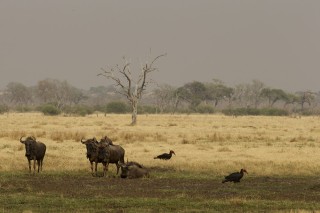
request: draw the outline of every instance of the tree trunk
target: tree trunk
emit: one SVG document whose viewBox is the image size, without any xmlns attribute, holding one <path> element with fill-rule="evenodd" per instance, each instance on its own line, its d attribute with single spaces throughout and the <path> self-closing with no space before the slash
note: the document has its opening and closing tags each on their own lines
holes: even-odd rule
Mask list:
<svg viewBox="0 0 320 213">
<path fill-rule="evenodd" d="M 135 100 L 133 101 L 132 102 L 132 120 L 131 124 L 132 126 L 136 125 L 137 121 L 137 116 L 138 106 L 138 102 L 139 101 Z"/>
</svg>

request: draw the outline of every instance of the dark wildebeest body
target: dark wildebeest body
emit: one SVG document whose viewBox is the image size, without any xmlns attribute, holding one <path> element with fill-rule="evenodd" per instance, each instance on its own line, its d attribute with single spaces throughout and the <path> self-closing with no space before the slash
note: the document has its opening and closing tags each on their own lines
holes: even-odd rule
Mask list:
<svg viewBox="0 0 320 213">
<path fill-rule="evenodd" d="M 92 175 L 94 175 L 93 168 L 93 162 L 95 162 L 95 175 L 97 175 L 97 165 L 98 163 L 102 163 L 104 167 L 104 172 L 103 176 L 105 176 L 108 169 L 108 167 L 109 163 L 113 163 L 116 164 L 117 168 L 117 174 L 118 174 L 120 166 L 118 164 L 119 161 L 123 163 L 124 161 L 124 157 L 125 151 L 120 145 L 110 145 L 110 141 L 112 142 L 111 140 L 109 141 L 104 141 L 105 137 L 99 143 L 94 137 L 93 139 L 89 139 L 85 141 L 81 140 L 82 143 L 86 145 L 87 151 L 87 157 L 89 160 L 91 165 Z"/>
<path fill-rule="evenodd" d="M 26 152 L 25 156 L 27 157 L 29 165 L 29 171 L 31 174 L 31 162 L 33 159 L 34 163 L 33 167 L 34 169 L 34 174 L 35 172 L 36 162 L 37 160 L 38 170 L 38 174 L 41 170 L 42 171 L 43 160 L 45 155 L 46 150 L 46 146 L 45 144 L 41 142 L 37 142 L 35 137 L 27 137 L 26 140 L 22 140 L 23 137 L 21 137 L 19 141 L 25 145 Z"/>
<path fill-rule="evenodd" d="M 119 172 L 120 167 L 119 162 L 124 164 L 124 160 L 125 150 L 119 145 L 114 145 L 111 140 L 107 137 L 105 137 L 101 139 L 99 145 L 99 155 L 104 166 L 104 175 L 106 175 L 106 173 L 108 170 L 108 166 L 110 163 L 115 164 L 116 164 L 117 170 L 117 175 Z"/>
<path fill-rule="evenodd" d="M 103 165 L 103 176 L 106 176 L 107 168 L 107 167 L 110 162 L 110 150 L 106 147 L 108 146 L 110 145 L 108 145 L 99 143 L 98 145 L 97 143 L 98 155 L 98 161 L 102 163 Z M 97 167 L 95 169 L 97 172 Z"/>
<path fill-rule="evenodd" d="M 87 151 L 86 155 L 90 163 L 91 167 L 92 175 L 94 175 L 93 168 L 93 163 L 95 163 L 95 173 L 97 173 L 97 164 L 102 162 L 101 161 L 101 159 L 99 162 L 98 154 L 99 156 L 98 149 L 98 140 L 97 142 L 96 138 L 91 138 L 93 139 L 88 139 L 84 141 L 81 138 L 81 143 L 85 144 L 86 146 Z"/>
<path fill-rule="evenodd" d="M 244 175 L 244 171 L 246 173 L 248 172 L 244 169 L 241 169 L 240 172 L 236 172 L 229 174 L 231 175 L 225 176 L 225 179 L 221 182 L 223 183 L 228 182 L 232 182 L 236 183 L 240 182 L 240 181 Z"/>
<path fill-rule="evenodd" d="M 146 168 L 142 165 L 136 162 L 130 161 L 132 162 L 128 162 L 125 164 L 120 164 L 121 168 L 121 178 L 127 178 L 132 179 L 136 178 L 149 177 L 149 172 L 147 168 Z"/>
<path fill-rule="evenodd" d="M 164 153 L 155 157 L 154 158 L 154 159 L 158 159 L 167 160 L 171 159 L 173 153 L 175 156 L 175 152 L 172 150 L 171 149 L 169 153 Z"/>
</svg>

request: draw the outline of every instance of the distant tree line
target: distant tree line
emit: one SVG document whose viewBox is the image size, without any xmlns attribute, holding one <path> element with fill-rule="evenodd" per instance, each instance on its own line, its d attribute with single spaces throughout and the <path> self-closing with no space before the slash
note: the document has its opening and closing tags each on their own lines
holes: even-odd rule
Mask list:
<svg viewBox="0 0 320 213">
<path fill-rule="evenodd" d="M 268 87 L 262 82 L 258 80 L 254 80 L 249 83 L 240 84 L 233 87 L 228 86 L 219 80 L 215 79 L 209 82 L 199 82 L 197 81 L 189 82 L 179 87 L 164 84 L 152 89 L 144 91 L 144 96 L 137 110 L 139 114 L 148 113 L 223 113 L 229 115 L 286 115 L 293 114 L 316 115 L 320 114 L 320 92 L 308 91 L 287 92 L 281 89 Z M 77 88 L 71 85 L 66 81 L 62 81 L 51 79 L 45 79 L 37 82 L 37 85 L 28 87 L 21 83 L 15 82 L 9 83 L 4 90 L 0 91 L 0 113 L 12 111 L 24 112 L 33 111 L 39 111 L 49 115 L 54 115 L 62 113 L 69 115 L 85 115 L 97 112 L 108 113 L 130 113 L 131 109 L 125 97 L 115 91 L 113 86 L 104 86 L 92 87 L 87 90 Z"/>
</svg>

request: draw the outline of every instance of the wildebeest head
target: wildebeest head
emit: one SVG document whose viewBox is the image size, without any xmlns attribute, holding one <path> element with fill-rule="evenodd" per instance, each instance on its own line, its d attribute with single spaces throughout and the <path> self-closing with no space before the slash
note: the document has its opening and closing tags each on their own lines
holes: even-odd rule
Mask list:
<svg viewBox="0 0 320 213">
<path fill-rule="evenodd" d="M 99 142 L 101 143 L 97 144 L 98 154 L 98 161 L 105 162 L 108 160 L 109 160 L 110 156 L 109 144 Z"/>
<path fill-rule="evenodd" d="M 95 137 L 94 138 L 85 140 L 84 141 L 82 137 L 81 142 L 81 143 L 86 145 L 87 153 L 87 158 L 91 159 L 89 158 L 91 158 L 93 154 L 97 152 L 97 148 L 98 142 Z"/>
<path fill-rule="evenodd" d="M 127 178 L 129 170 L 129 165 L 122 163 L 119 164 L 121 168 L 121 178 Z"/>
<path fill-rule="evenodd" d="M 26 153 L 25 156 L 27 157 L 31 157 L 32 154 L 34 150 L 35 146 L 34 144 L 36 143 L 36 138 L 32 136 L 27 137 L 25 140 L 22 140 L 23 137 L 20 138 L 20 142 L 24 144 L 25 144 Z"/>
</svg>

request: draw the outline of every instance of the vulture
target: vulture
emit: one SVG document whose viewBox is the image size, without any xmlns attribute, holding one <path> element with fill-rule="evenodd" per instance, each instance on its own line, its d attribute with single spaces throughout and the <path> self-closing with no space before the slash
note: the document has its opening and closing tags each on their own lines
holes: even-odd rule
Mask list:
<svg viewBox="0 0 320 213">
<path fill-rule="evenodd" d="M 240 181 L 244 174 L 244 172 L 248 174 L 248 173 L 245 169 L 241 169 L 240 172 L 236 172 L 232 173 L 227 176 L 225 176 L 225 178 L 222 182 L 222 183 L 229 182 L 233 182 L 235 183 L 240 182 Z"/>
<path fill-rule="evenodd" d="M 171 149 L 169 153 L 164 153 L 153 158 L 156 159 L 169 160 L 172 156 L 173 153 L 175 156 L 175 152 L 172 150 Z"/>
</svg>

